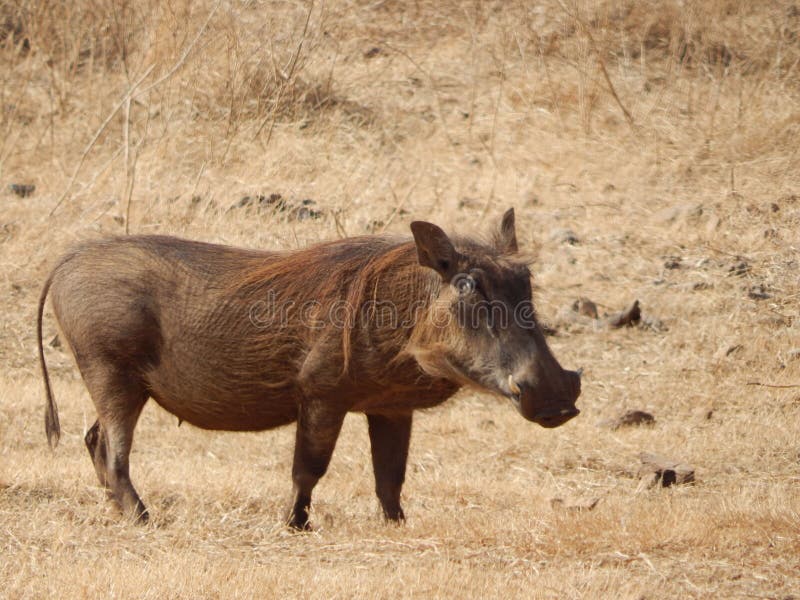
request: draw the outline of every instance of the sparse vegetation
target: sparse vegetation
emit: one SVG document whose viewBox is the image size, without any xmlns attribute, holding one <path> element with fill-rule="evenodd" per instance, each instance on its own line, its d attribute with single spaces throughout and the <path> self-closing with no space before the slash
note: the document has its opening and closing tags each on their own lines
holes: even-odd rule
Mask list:
<svg viewBox="0 0 800 600">
<path fill-rule="evenodd" d="M 0 341 L 0 585 L 5 596 L 284 597 L 789 597 L 800 590 L 800 63 L 800 5 L 794 2 L 575 0 L 457 2 L 453 0 L 290 2 L 0 0 L 0 257 L 2 261 Z M 152 404 L 145 408 L 132 455 L 133 476 L 155 518 L 147 528 L 126 524 L 103 499 L 81 437 L 95 415 L 66 348 L 47 346 L 64 433 L 60 447 L 50 454 L 42 426 L 43 394 L 34 341 L 36 299 L 54 259 L 75 240 L 115 234 L 156 232 L 253 247 L 291 248 L 334 237 L 375 232 L 407 233 L 409 220 L 422 217 L 458 231 L 477 229 L 515 205 L 521 246 L 536 251 L 537 310 L 549 322 L 579 298 L 591 298 L 601 316 L 621 311 L 635 299 L 663 328 L 561 328 L 550 343 L 564 367 L 585 367 L 580 417 L 549 432 L 521 419 L 506 402 L 469 392 L 416 420 L 405 491 L 406 526 L 384 525 L 374 495 L 365 423 L 349 416 L 329 473 L 316 490 L 313 534 L 292 535 L 281 525 L 287 505 L 293 429 L 253 434 L 209 433 L 182 426 Z M 647 488 L 637 479 L 640 452 L 657 453 L 696 468 L 692 485 Z M 597 424 L 626 410 L 646 410 L 656 418 L 650 426 L 612 429 Z M 279 194 L 296 207 L 313 206 L 314 218 L 241 201 Z M 51 318 L 46 317 L 47 341 L 57 335 Z"/>
</svg>

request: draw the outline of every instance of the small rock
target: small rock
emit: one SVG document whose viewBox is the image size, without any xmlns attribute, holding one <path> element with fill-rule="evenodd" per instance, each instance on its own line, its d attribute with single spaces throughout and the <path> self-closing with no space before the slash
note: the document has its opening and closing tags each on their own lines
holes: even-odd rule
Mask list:
<svg viewBox="0 0 800 600">
<path fill-rule="evenodd" d="M 663 265 L 665 269 L 672 270 L 680 269 L 682 266 L 682 258 L 677 256 L 668 256 L 670 257 L 665 257 L 666 259 Z"/>
<path fill-rule="evenodd" d="M 579 243 L 579 239 L 575 233 L 575 232 L 570 229 L 556 229 L 551 232 L 550 237 L 551 241 L 563 244 L 575 245 Z"/>
<path fill-rule="evenodd" d="M 635 300 L 632 305 L 622 312 L 608 316 L 608 325 L 613 328 L 620 328 L 624 326 L 632 326 L 638 323 L 641 319 L 641 311 L 639 301 Z"/>
<path fill-rule="evenodd" d="M 385 226 L 385 222 L 380 219 L 374 219 L 367 224 L 367 230 L 373 233 L 381 230 Z"/>
<path fill-rule="evenodd" d="M 616 190 L 616 186 L 612 183 L 608 183 L 604 186 L 603 191 L 605 193 L 610 193 L 615 191 Z"/>
<path fill-rule="evenodd" d="M 267 195 L 244 196 L 238 201 L 229 207 L 229 210 L 244 208 L 254 207 L 259 210 L 270 210 L 274 213 L 287 213 L 289 219 L 300 221 L 311 219 L 316 219 L 322 217 L 323 211 L 312 207 L 317 204 L 314 200 L 307 198 L 298 202 L 285 199 L 280 193 L 274 193 Z"/>
<path fill-rule="evenodd" d="M 800 348 L 794 348 L 789 350 L 786 354 L 786 356 L 787 360 L 791 361 L 800 359 Z"/>
<path fill-rule="evenodd" d="M 642 465 L 639 470 L 639 475 L 646 487 L 653 487 L 657 485 L 661 487 L 669 487 L 673 485 L 688 484 L 695 482 L 695 469 L 690 465 L 671 460 L 657 454 L 643 452 L 639 455 Z"/>
<path fill-rule="evenodd" d="M 49 345 L 50 347 L 58 349 L 62 347 L 62 344 L 60 340 L 59 335 L 56 335 L 50 340 Z"/>
<path fill-rule="evenodd" d="M 35 184 L 27 184 L 13 183 L 8 186 L 10 192 L 20 197 L 25 198 L 30 196 L 34 193 L 36 188 Z"/>
<path fill-rule="evenodd" d="M 748 291 L 748 297 L 755 300 L 763 300 L 768 299 L 772 297 L 766 290 L 765 284 L 759 284 L 750 287 Z"/>
<path fill-rule="evenodd" d="M 379 47 L 375 46 L 364 51 L 363 56 L 366 59 L 370 59 L 375 57 L 381 54 L 383 50 Z"/>
<path fill-rule="evenodd" d="M 286 202 L 280 193 L 273 193 L 268 196 L 260 195 L 258 197 L 258 204 L 261 206 L 269 206 L 274 207 L 278 210 L 282 211 L 285 210 L 287 205 Z"/>
<path fill-rule="evenodd" d="M 678 288 L 683 291 L 701 291 L 711 289 L 713 288 L 713 284 L 709 282 L 705 281 L 690 281 L 677 285 Z"/>
<path fill-rule="evenodd" d="M 296 220 L 301 221 L 312 219 L 316 219 L 322 215 L 319 211 L 307 208 L 308 207 L 299 207 L 295 212 L 293 216 Z"/>
<path fill-rule="evenodd" d="M 243 208 L 252 206 L 256 206 L 260 208 L 267 207 L 273 207 L 277 210 L 281 211 L 285 209 L 286 206 L 281 194 L 277 193 L 273 193 L 268 196 L 259 194 L 254 196 L 247 195 L 240 198 L 240 200 L 230 207 L 231 209 L 238 208 Z"/>
<path fill-rule="evenodd" d="M 601 426 L 606 427 L 612 430 L 616 430 L 622 427 L 644 425 L 654 425 L 655 419 L 653 415 L 647 412 L 640 410 L 628 410 L 616 418 L 608 419 L 601 422 Z"/>
<path fill-rule="evenodd" d="M 697 419 L 702 421 L 711 420 L 714 414 L 714 409 L 708 406 L 702 406 L 695 408 L 692 412 L 693 418 Z"/>
<path fill-rule="evenodd" d="M 322 217 L 322 211 L 311 207 L 317 203 L 311 199 L 303 199 L 301 202 L 301 206 L 293 208 L 293 212 L 292 216 L 299 221 L 310 219 L 317 219 Z"/>
<path fill-rule="evenodd" d="M 739 258 L 728 267 L 728 273 L 733 276 L 742 276 L 746 275 L 750 272 L 751 268 L 747 261 L 741 258 Z"/>
<path fill-rule="evenodd" d="M 250 196 L 244 196 L 229 207 L 229 210 L 248 207 L 254 204 L 254 199 Z"/>
<path fill-rule="evenodd" d="M 574 311 L 581 315 L 589 317 L 593 319 L 598 319 L 598 314 L 597 305 L 592 301 L 585 297 L 581 297 L 573 303 L 572 308 Z"/>
</svg>

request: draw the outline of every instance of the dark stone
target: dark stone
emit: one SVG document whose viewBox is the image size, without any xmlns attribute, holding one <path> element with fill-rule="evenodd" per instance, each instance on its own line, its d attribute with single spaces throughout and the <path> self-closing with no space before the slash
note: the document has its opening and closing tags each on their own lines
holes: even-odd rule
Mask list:
<svg viewBox="0 0 800 600">
<path fill-rule="evenodd" d="M 36 188 L 35 184 L 27 184 L 13 183 L 8 186 L 10 192 L 20 197 L 25 198 L 30 196 L 34 193 Z"/>
<path fill-rule="evenodd" d="M 650 413 L 640 410 L 628 410 L 616 418 L 605 420 L 600 424 L 613 430 L 616 430 L 622 427 L 644 425 L 652 425 L 656 422 L 654 416 Z"/>
<path fill-rule="evenodd" d="M 639 455 L 642 465 L 639 470 L 639 474 L 648 487 L 658 486 L 663 487 L 669 487 L 674 485 L 695 483 L 695 469 L 690 465 L 671 460 L 656 454 L 643 452 Z"/>
</svg>

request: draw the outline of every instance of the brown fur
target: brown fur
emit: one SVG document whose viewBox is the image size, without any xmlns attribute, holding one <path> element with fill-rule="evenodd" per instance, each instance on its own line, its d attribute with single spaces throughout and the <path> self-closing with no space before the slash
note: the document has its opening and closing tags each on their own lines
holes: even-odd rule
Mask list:
<svg viewBox="0 0 800 600">
<path fill-rule="evenodd" d="M 47 395 L 46 430 L 51 446 L 58 442 L 59 424 L 42 351 L 41 324 L 44 302 L 49 290 L 57 319 L 97 408 L 98 419 L 85 438 L 100 480 L 126 512 L 144 520 L 147 513 L 128 476 L 128 459 L 136 421 L 148 397 L 179 418 L 201 428 L 239 431 L 267 429 L 298 422 L 293 475 L 296 495 L 289 522 L 300 529 L 307 526 L 311 491 L 326 469 L 346 412 L 363 411 L 368 418 L 378 496 L 388 519 L 402 519 L 399 497 L 404 475 L 413 410 L 440 404 L 465 383 L 508 396 L 505 376 L 513 366 L 530 394 L 517 402 L 525 416 L 552 427 L 569 418 L 538 416 L 556 407 L 573 404 L 577 393 L 573 378 L 561 369 L 536 331 L 502 333 L 504 342 L 480 327 L 471 332 L 444 317 L 473 309 L 472 297 L 462 297 L 448 280 L 451 274 L 477 269 L 486 288 L 505 303 L 531 299 L 528 269 L 503 255 L 516 251 L 512 212 L 491 246 L 469 239 L 452 241 L 435 225 L 414 223 L 415 240 L 379 236 L 344 239 L 292 252 L 268 252 L 238 249 L 160 236 L 127 237 L 84 243 L 60 261 L 46 282 L 39 305 L 38 342 Z"/>
</svg>

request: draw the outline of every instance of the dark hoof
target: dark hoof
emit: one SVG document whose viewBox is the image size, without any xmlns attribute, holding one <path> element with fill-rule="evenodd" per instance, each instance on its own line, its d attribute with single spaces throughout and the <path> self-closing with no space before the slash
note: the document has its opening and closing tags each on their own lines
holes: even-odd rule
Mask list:
<svg viewBox="0 0 800 600">
<path fill-rule="evenodd" d="M 387 522 L 396 524 L 400 525 L 405 523 L 405 517 L 404 513 L 402 509 L 398 507 L 396 510 L 384 511 L 384 517 Z"/>
<path fill-rule="evenodd" d="M 309 532 L 313 531 L 312 527 L 308 521 L 303 522 L 293 519 L 286 523 L 290 530 L 294 532 Z"/>
<path fill-rule="evenodd" d="M 134 525 L 139 526 L 144 526 L 148 524 L 150 520 L 149 511 L 142 505 L 141 507 L 134 510 L 126 510 L 121 507 L 119 502 L 109 493 L 109 498 L 117 507 L 120 511 L 122 518 Z"/>
</svg>

